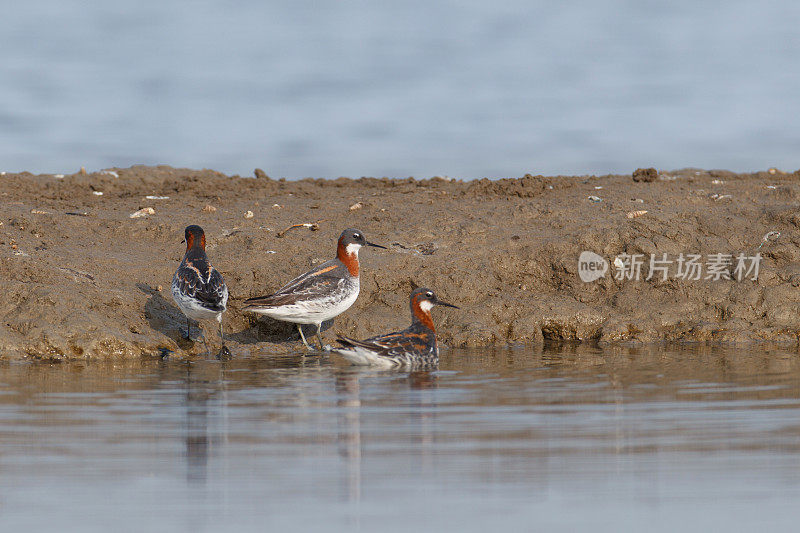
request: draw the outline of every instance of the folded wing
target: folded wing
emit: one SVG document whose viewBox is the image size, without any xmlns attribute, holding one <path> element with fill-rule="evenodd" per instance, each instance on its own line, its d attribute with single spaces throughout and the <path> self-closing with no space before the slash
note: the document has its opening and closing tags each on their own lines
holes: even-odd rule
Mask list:
<svg viewBox="0 0 800 533">
<path fill-rule="evenodd" d="M 294 279 L 273 294 L 247 299 L 244 303 L 244 309 L 251 308 L 260 308 L 277 307 L 299 303 L 318 298 L 322 295 L 331 294 L 344 287 L 347 281 L 343 278 L 332 274 L 333 269 L 323 264 L 320 268 Z"/>
<path fill-rule="evenodd" d="M 389 358 L 412 354 L 421 354 L 428 350 L 427 338 L 423 334 L 407 330 L 393 333 L 373 337 L 362 341 L 338 335 L 336 341 L 346 347 L 360 347 L 371 351 L 380 356 Z"/>
<path fill-rule="evenodd" d="M 214 311 L 225 311 L 228 297 L 228 290 L 220 273 L 208 263 L 201 262 L 201 264 L 189 263 L 182 265 L 175 274 L 181 293 L 196 300 L 201 306 Z M 206 272 L 207 276 L 204 280 L 202 273 Z"/>
</svg>

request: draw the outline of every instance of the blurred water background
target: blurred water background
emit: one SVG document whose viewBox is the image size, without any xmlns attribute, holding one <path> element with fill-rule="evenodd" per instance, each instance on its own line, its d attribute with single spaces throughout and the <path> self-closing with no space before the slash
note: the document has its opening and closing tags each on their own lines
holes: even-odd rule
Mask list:
<svg viewBox="0 0 800 533">
<path fill-rule="evenodd" d="M 0 27 L 0 171 L 65 172 L 142 163 L 207 168 L 247 175 L 260 166 L 272 177 L 404 176 L 503 177 L 530 173 L 565 174 L 628 172 L 640 165 L 671 169 L 690 166 L 747 171 L 776 166 L 785 170 L 800 169 L 800 68 L 800 3 L 787 0 L 743 1 L 578 0 L 566 2 L 524 1 L 320 1 L 34 0 L 4 3 Z"/>
</svg>

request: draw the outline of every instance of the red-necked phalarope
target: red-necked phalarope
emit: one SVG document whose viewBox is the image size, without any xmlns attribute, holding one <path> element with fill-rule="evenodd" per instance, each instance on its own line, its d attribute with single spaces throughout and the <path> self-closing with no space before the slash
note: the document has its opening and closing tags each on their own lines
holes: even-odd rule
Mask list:
<svg viewBox="0 0 800 533">
<path fill-rule="evenodd" d="M 355 229 L 345 229 L 338 240 L 336 257 L 326 262 L 294 279 L 271 295 L 251 298 L 245 301 L 244 310 L 266 315 L 279 320 L 297 324 L 301 339 L 305 346 L 310 348 L 302 331 L 301 324 L 316 324 L 316 334 L 322 350 L 323 345 L 320 330 L 322 322 L 332 319 L 347 310 L 356 301 L 360 288 L 358 251 L 363 246 L 384 247 L 367 241 L 362 232 Z"/>
<path fill-rule="evenodd" d="M 339 335 L 337 341 L 344 347 L 331 350 L 356 365 L 369 365 L 387 368 L 431 366 L 437 364 L 439 353 L 435 330 L 430 311 L 436 305 L 459 308 L 455 305 L 440 301 L 431 289 L 420 288 L 413 291 L 410 296 L 410 303 L 412 318 L 412 325 L 403 331 L 377 336 L 361 341 L 356 340 Z"/>
<path fill-rule="evenodd" d="M 173 278 L 171 289 L 174 300 L 187 318 L 187 339 L 190 339 L 190 324 L 189 319 L 200 320 L 216 319 L 219 323 L 219 332 L 224 345 L 223 327 L 221 322 L 223 313 L 226 309 L 228 297 L 228 289 L 221 274 L 212 266 L 205 252 L 206 239 L 203 229 L 196 225 L 190 225 L 185 230 L 186 253 Z M 204 343 L 208 351 L 204 331 L 200 327 Z"/>
</svg>

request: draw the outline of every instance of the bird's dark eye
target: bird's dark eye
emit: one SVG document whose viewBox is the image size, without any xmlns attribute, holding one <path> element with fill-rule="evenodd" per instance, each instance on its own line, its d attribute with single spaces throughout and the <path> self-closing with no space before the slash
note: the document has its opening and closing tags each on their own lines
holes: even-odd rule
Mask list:
<svg viewBox="0 0 800 533">
<path fill-rule="evenodd" d="M 427 292 L 426 295 L 427 297 L 431 298 L 433 297 L 433 293 L 431 292 Z"/>
<path fill-rule="evenodd" d="M 361 235 L 362 234 L 356 233 L 352 236 L 356 239 L 361 239 Z"/>
</svg>

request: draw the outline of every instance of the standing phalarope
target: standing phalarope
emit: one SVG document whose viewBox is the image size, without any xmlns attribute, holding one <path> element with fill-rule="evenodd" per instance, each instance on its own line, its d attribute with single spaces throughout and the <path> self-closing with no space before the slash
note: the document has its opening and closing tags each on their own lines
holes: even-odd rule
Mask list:
<svg viewBox="0 0 800 533">
<path fill-rule="evenodd" d="M 301 339 L 305 346 L 310 348 L 302 331 L 302 324 L 316 324 L 316 334 L 322 350 L 323 346 L 320 330 L 322 322 L 332 319 L 347 310 L 357 299 L 360 288 L 358 251 L 363 245 L 386 249 L 385 247 L 367 241 L 362 232 L 355 229 L 345 229 L 338 240 L 336 257 L 297 277 L 271 295 L 251 298 L 245 301 L 244 310 L 266 315 L 278 320 L 297 324 Z"/>
<path fill-rule="evenodd" d="M 190 319 L 199 320 L 216 319 L 219 323 L 219 331 L 224 347 L 224 339 L 222 323 L 222 314 L 226 309 L 228 297 L 228 289 L 222 276 L 212 265 L 207 256 L 205 250 L 206 241 L 203 229 L 197 225 L 191 225 L 185 228 L 185 240 L 187 247 L 184 257 L 174 275 L 171 288 L 173 298 L 187 319 L 187 339 L 190 339 Z M 204 343 L 208 351 L 204 331 L 200 327 Z"/>
</svg>

